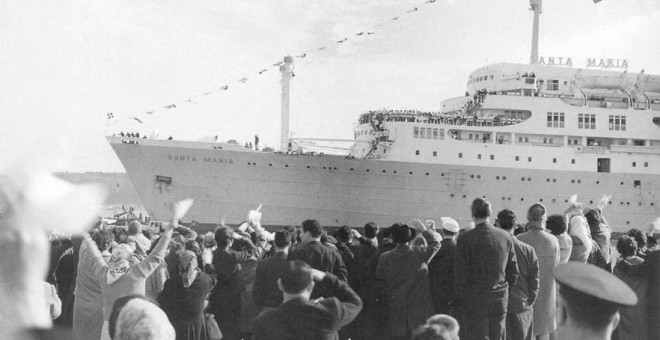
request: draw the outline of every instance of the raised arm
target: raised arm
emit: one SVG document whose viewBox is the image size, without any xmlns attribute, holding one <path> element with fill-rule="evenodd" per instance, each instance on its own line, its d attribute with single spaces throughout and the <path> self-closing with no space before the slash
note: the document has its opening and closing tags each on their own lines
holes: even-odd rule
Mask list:
<svg viewBox="0 0 660 340">
<path fill-rule="evenodd" d="M 427 243 L 427 246 L 422 248 L 418 248 L 420 251 L 421 257 L 424 262 L 429 263 L 433 257 L 437 254 L 441 247 L 441 238 L 439 234 L 430 230 L 428 230 L 423 232 L 423 236 Z"/>
<path fill-rule="evenodd" d="M 80 258 L 88 258 L 91 263 L 92 271 L 95 278 L 100 281 L 104 281 L 104 273 L 108 266 L 105 262 L 95 242 L 91 238 L 89 234 L 85 234 L 81 245 L 80 254 Z"/>
<path fill-rule="evenodd" d="M 329 288 L 329 290 L 334 298 L 326 300 L 322 303 L 332 305 L 336 311 L 335 318 L 336 325 L 337 330 L 354 320 L 361 310 L 363 305 L 362 301 L 355 291 L 345 282 L 330 273 L 324 273 L 317 270 L 313 270 L 314 272 L 313 276 L 315 281 L 319 281 L 319 284 Z"/>
<path fill-rule="evenodd" d="M 157 244 L 150 253 L 145 259 L 141 261 L 132 268 L 136 273 L 142 276 L 146 277 L 150 275 L 154 272 L 164 258 L 165 252 L 171 240 L 174 228 L 173 224 L 167 224 L 159 239 Z"/>
</svg>

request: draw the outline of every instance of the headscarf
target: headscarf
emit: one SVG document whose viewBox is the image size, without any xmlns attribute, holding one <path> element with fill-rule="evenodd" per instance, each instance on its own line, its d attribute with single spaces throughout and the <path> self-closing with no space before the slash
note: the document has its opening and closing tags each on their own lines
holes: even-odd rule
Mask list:
<svg viewBox="0 0 660 340">
<path fill-rule="evenodd" d="M 135 298 L 126 303 L 119 313 L 117 318 L 117 322 L 115 328 L 115 340 L 175 340 L 175 331 L 165 313 L 158 307 L 152 303 L 143 299 Z"/>
<path fill-rule="evenodd" d="M 193 283 L 197 276 L 197 270 L 198 266 L 197 257 L 195 253 L 189 250 L 186 250 L 179 255 L 179 274 L 183 281 L 183 287 L 186 288 L 190 287 L 192 283 Z"/>
<path fill-rule="evenodd" d="M 130 269 L 131 265 L 132 256 L 133 252 L 131 247 L 127 244 L 120 244 L 113 249 L 111 258 L 108 263 L 108 270 L 106 276 L 106 281 L 108 285 L 110 285 L 117 281 L 120 278 Z"/>
</svg>

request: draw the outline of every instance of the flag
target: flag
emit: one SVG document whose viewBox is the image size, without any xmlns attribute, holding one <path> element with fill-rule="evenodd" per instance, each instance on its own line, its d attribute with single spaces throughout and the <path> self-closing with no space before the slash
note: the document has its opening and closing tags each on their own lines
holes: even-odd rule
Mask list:
<svg viewBox="0 0 660 340">
<path fill-rule="evenodd" d="M 139 119 L 140 118 L 135 117 L 133 119 L 142 124 L 144 122 Z"/>
<path fill-rule="evenodd" d="M 342 43 L 348 40 L 348 38 L 345 38 L 342 40 L 337 41 L 337 43 Z"/>
<path fill-rule="evenodd" d="M 304 53 L 300 55 L 295 58 L 305 58 L 306 57 L 306 53 Z"/>
<path fill-rule="evenodd" d="M 595 4 L 601 1 L 602 0 L 593 0 L 593 1 Z"/>
<path fill-rule="evenodd" d="M 112 119 L 114 116 L 115 115 L 111 112 L 109 113 L 107 113 L 107 119 Z"/>
<path fill-rule="evenodd" d="M 358 36 L 362 36 L 364 33 L 364 32 L 360 32 L 354 35 Z"/>
<path fill-rule="evenodd" d="M 319 52 L 321 50 L 323 50 L 327 49 L 327 46 L 322 47 L 318 48 Z"/>
<path fill-rule="evenodd" d="M 152 114 L 156 112 L 152 110 L 153 111 L 148 111 L 144 113 L 148 114 Z"/>
<path fill-rule="evenodd" d="M 411 13 L 416 11 L 419 9 L 416 7 L 406 12 L 407 13 Z"/>
<path fill-rule="evenodd" d="M 262 74 L 268 70 L 266 69 L 262 69 L 262 70 L 258 72 L 258 74 Z"/>
<path fill-rule="evenodd" d="M 229 89 L 229 86 L 227 85 L 225 85 L 219 88 L 224 91 L 225 91 Z"/>
<path fill-rule="evenodd" d="M 170 109 L 176 108 L 176 105 L 175 104 L 171 104 L 166 106 L 163 108 Z"/>
<path fill-rule="evenodd" d="M 272 65 L 277 67 L 283 64 L 285 62 L 281 61 L 279 61 L 275 63 Z"/>
<path fill-rule="evenodd" d="M 247 82 L 248 78 L 246 77 L 243 78 L 238 80 L 238 81 L 243 83 Z"/>
</svg>

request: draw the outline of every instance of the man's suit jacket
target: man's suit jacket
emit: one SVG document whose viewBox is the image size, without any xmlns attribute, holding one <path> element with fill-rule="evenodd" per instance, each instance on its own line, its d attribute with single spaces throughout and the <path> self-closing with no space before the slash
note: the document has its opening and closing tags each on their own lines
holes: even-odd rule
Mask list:
<svg viewBox="0 0 660 340">
<path fill-rule="evenodd" d="M 347 269 L 340 254 L 336 251 L 323 245 L 317 241 L 311 241 L 289 252 L 288 261 L 301 260 L 305 262 L 313 268 L 321 271 L 331 273 L 341 280 L 347 282 Z M 328 288 L 320 281 L 315 287 L 311 297 L 312 299 L 324 296 L 329 296 Z"/>
<path fill-rule="evenodd" d="M 276 309 L 267 311 L 261 314 L 254 319 L 252 324 L 253 340 L 270 339 L 274 340 L 285 339 L 313 339 L 328 340 L 339 339 L 338 332 L 341 328 L 351 322 L 359 313 L 362 307 L 362 302 L 358 295 L 346 283 L 327 272 L 325 277 L 320 283 L 329 288 L 334 297 L 307 301 L 301 298 L 288 301 Z"/>
<path fill-rule="evenodd" d="M 255 304 L 258 308 L 267 307 L 275 308 L 281 305 L 283 296 L 277 285 L 277 281 L 287 266 L 287 254 L 283 252 L 276 252 L 274 255 L 259 262 L 256 269 L 255 280 L 252 293 Z"/>
</svg>

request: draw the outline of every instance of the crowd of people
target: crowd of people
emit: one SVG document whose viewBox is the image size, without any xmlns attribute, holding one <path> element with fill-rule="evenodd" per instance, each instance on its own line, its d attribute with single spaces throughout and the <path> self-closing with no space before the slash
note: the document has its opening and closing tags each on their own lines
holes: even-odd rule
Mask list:
<svg viewBox="0 0 660 340">
<path fill-rule="evenodd" d="M 443 339 L 654 339 L 660 334 L 660 252 L 654 236 L 635 228 L 619 238 L 613 251 L 612 234 L 601 209 L 585 209 L 575 202 L 564 212 L 550 215 L 541 202 L 528 206 L 524 222 L 509 208 L 493 214 L 489 201 L 477 197 L 469 208 L 475 224 L 463 230 L 452 217 L 382 227 L 368 222 L 361 231 L 346 225 L 330 233 L 316 219 L 271 232 L 261 226 L 261 212 L 250 210 L 247 220 L 236 227 L 221 225 L 213 232 L 200 234 L 175 222 L 164 224 L 160 233 L 152 233 L 135 220 L 126 227 L 105 225 L 100 221 L 84 237 L 52 239 L 50 268 L 43 286 L 50 315 L 57 328 L 29 330 L 34 338 L 77 339 Z"/>
</svg>

